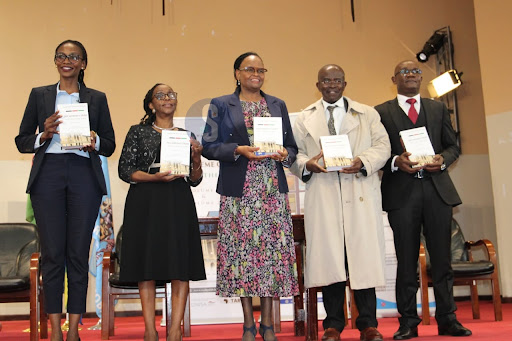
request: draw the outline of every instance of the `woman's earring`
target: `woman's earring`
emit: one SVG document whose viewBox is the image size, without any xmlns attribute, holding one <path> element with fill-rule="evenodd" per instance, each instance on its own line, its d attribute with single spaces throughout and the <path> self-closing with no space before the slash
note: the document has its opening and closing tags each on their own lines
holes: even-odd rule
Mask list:
<svg viewBox="0 0 512 341">
<path fill-rule="evenodd" d="M 240 84 L 240 80 L 237 80 L 237 86 L 240 86 L 241 82 Z"/>
<path fill-rule="evenodd" d="M 153 115 L 154 114 L 156 113 L 156 109 L 153 108 L 152 111 Z"/>
</svg>

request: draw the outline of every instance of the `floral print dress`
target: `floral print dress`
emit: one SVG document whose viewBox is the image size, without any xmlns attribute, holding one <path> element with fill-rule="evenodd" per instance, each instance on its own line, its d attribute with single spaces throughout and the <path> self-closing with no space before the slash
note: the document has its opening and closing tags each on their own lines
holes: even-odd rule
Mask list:
<svg viewBox="0 0 512 341">
<path fill-rule="evenodd" d="M 221 196 L 217 254 L 217 294 L 224 297 L 238 296 L 243 297 L 286 297 L 298 294 L 297 270 L 296 265 L 291 214 L 287 194 L 279 192 L 276 166 L 274 160 L 268 158 L 261 161 L 249 161 L 242 197 Z M 265 98 L 258 102 L 241 102 L 245 123 L 251 144 L 253 140 L 253 117 L 270 116 Z"/>
</svg>

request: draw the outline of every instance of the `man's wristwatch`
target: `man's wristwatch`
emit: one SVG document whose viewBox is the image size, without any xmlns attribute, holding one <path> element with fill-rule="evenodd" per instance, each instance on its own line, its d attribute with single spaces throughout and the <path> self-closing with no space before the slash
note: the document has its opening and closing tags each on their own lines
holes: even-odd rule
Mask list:
<svg viewBox="0 0 512 341">
<path fill-rule="evenodd" d="M 446 168 L 446 164 L 443 163 L 440 168 L 441 171 L 444 171 Z"/>
</svg>

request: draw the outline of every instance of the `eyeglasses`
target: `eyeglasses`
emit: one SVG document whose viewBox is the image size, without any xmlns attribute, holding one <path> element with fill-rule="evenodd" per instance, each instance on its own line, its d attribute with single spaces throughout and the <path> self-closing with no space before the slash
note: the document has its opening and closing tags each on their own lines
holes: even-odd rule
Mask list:
<svg viewBox="0 0 512 341">
<path fill-rule="evenodd" d="M 62 63 L 67 59 L 72 63 L 74 64 L 79 62 L 82 57 L 79 55 L 72 54 L 68 55 L 67 55 L 63 53 L 59 53 L 55 55 L 55 61 Z"/>
<path fill-rule="evenodd" d="M 420 75 L 422 74 L 422 70 L 418 68 L 416 68 L 411 70 L 407 69 L 402 69 L 398 71 L 395 75 L 395 76 L 399 74 L 400 74 L 405 77 L 407 75 L 411 73 L 414 75 Z"/>
<path fill-rule="evenodd" d="M 177 98 L 178 93 L 176 92 L 162 93 L 164 92 L 157 92 L 157 93 L 153 95 L 153 97 L 159 100 L 164 100 L 167 98 L 169 98 L 169 100 L 176 100 Z"/>
<path fill-rule="evenodd" d="M 243 71 L 247 72 L 251 74 L 254 74 L 255 72 L 260 75 L 264 75 L 268 70 L 264 68 L 244 67 L 246 68 L 240 69 L 239 70 L 239 71 Z"/>
<path fill-rule="evenodd" d="M 332 79 L 330 79 L 326 78 L 321 81 L 322 84 L 329 85 L 333 84 L 334 85 L 338 85 L 343 84 L 344 80 L 340 78 Z"/>
</svg>

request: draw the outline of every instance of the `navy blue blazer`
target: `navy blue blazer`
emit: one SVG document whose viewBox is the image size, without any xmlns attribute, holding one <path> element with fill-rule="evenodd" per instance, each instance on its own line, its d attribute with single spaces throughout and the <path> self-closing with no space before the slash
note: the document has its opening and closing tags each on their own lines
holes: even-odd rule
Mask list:
<svg viewBox="0 0 512 341">
<path fill-rule="evenodd" d="M 241 156 L 235 161 L 234 152 L 238 145 L 250 145 L 249 139 L 239 98 L 239 88 L 232 94 L 215 98 L 211 101 L 204 133 L 202 138 L 203 150 L 202 155 L 208 159 L 220 161 L 220 167 L 216 193 L 227 196 L 242 197 L 248 162 L 247 157 Z M 290 166 L 295 160 L 298 149 L 294 139 L 286 105 L 282 100 L 261 92 L 266 101 L 272 117 L 282 117 L 283 127 L 283 143 L 288 152 Z M 282 194 L 288 192 L 288 187 L 282 164 L 276 161 L 277 169 L 279 190 Z"/>
<path fill-rule="evenodd" d="M 391 172 L 391 163 L 394 156 L 402 154 L 404 150 L 399 135 L 400 131 L 406 129 L 403 123 L 404 112 L 400 107 L 396 98 L 375 107 L 381 117 L 381 121 L 388 133 L 391 144 L 391 156 L 384 167 L 381 186 L 383 209 L 388 211 L 400 208 L 408 201 L 412 181 L 416 181 L 412 175 L 399 170 L 395 172 Z M 456 135 L 452 126 L 449 113 L 444 103 L 421 97 L 421 106 L 420 115 L 425 115 L 426 127 L 435 153 L 443 156 L 445 165 L 449 167 L 459 156 L 460 150 L 457 144 Z M 455 206 L 461 204 L 461 200 L 447 170 L 431 173 L 433 184 L 444 202 L 448 205 Z"/>
<path fill-rule="evenodd" d="M 51 142 L 48 141 L 35 151 L 34 146 L 38 133 L 44 131 L 44 123 L 45 119 L 55 113 L 55 106 L 57 90 L 57 84 L 34 88 L 32 89 L 19 130 L 19 134 L 15 139 L 16 146 L 21 153 L 35 153 L 26 192 L 30 194 L 30 189 L 36 178 L 42 164 L 45 154 L 45 152 Z M 115 137 L 106 96 L 104 93 L 81 85 L 79 92 L 80 102 L 88 104 L 90 128 L 97 133 L 100 139 L 100 147 L 99 152 L 89 152 L 89 154 L 93 169 L 103 194 L 107 194 L 107 190 L 101 166 L 101 161 L 98 154 L 109 157 L 115 151 Z"/>
</svg>

